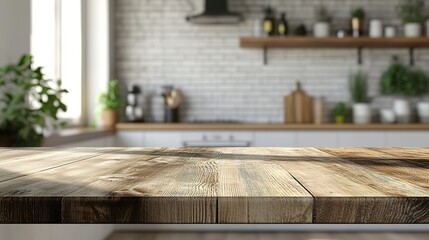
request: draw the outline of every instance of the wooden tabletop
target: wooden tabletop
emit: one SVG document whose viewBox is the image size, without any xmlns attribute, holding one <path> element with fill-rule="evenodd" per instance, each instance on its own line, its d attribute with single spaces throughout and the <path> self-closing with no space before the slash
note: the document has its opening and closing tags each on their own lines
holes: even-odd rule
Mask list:
<svg viewBox="0 0 429 240">
<path fill-rule="evenodd" d="M 188 148 L 167 149 L 138 148 L 39 148 L 35 149 L 0 149 L 0 223 L 429 223 L 429 148 L 379 148 L 375 149 L 351 148 L 326 149 L 306 148 Z"/>
</svg>

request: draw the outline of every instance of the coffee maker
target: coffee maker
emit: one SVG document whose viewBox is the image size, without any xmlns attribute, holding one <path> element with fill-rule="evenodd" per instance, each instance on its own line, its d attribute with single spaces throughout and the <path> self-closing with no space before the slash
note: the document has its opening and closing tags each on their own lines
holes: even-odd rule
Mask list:
<svg viewBox="0 0 429 240">
<path fill-rule="evenodd" d="M 143 109 L 139 102 L 140 96 L 142 92 L 139 86 L 135 85 L 131 85 L 128 87 L 127 96 L 127 104 L 125 112 L 126 118 L 128 122 L 143 122 L 144 112 L 143 114 Z"/>
</svg>

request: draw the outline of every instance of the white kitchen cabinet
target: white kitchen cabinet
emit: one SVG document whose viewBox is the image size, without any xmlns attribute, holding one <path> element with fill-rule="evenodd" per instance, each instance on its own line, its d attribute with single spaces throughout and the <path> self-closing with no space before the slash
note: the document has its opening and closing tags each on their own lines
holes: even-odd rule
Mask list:
<svg viewBox="0 0 429 240">
<path fill-rule="evenodd" d="M 144 147 L 145 135 L 143 131 L 119 131 L 116 133 L 115 146 L 116 147 Z"/>
<path fill-rule="evenodd" d="M 297 133 L 297 141 L 296 146 L 299 147 L 336 147 L 337 145 L 337 132 L 331 131 L 303 131 Z"/>
<path fill-rule="evenodd" d="M 427 131 L 420 131 L 422 132 L 415 131 L 411 132 L 406 131 L 408 132 L 390 132 L 386 133 L 386 146 L 389 147 L 429 147 L 429 132 Z"/>
<path fill-rule="evenodd" d="M 193 142 L 201 143 L 206 141 L 210 144 L 212 143 L 227 144 L 233 142 L 248 142 L 250 146 L 255 147 L 421 147 L 429 147 L 429 131 L 323 131 L 219 131 L 118 131 L 114 146 L 121 147 L 183 147 L 186 143 Z M 100 144 L 99 140 L 91 140 L 85 143 L 73 144 L 76 146 L 109 146 L 105 139 Z"/>
<path fill-rule="evenodd" d="M 338 132 L 337 135 L 337 147 L 382 147 L 386 146 L 386 133 L 382 131 L 363 131 L 365 132 L 357 131 L 345 131 L 343 132 Z"/>
<path fill-rule="evenodd" d="M 183 144 L 180 132 L 171 132 L 151 131 L 149 132 L 145 132 L 144 135 L 144 146 L 147 147 L 182 147 Z"/>
<path fill-rule="evenodd" d="M 254 146 L 257 147 L 296 147 L 297 145 L 297 133 L 292 131 L 283 131 L 281 132 L 255 132 L 255 137 Z"/>
<path fill-rule="evenodd" d="M 116 139 L 115 141 L 115 136 L 110 136 L 108 137 L 99 138 L 83 141 L 82 141 L 71 144 L 63 145 L 59 147 L 111 147 L 115 145 Z"/>
</svg>

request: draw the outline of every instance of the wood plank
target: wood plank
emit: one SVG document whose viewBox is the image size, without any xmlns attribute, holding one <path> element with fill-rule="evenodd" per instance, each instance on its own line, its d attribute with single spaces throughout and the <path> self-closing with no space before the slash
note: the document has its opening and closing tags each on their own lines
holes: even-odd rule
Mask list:
<svg viewBox="0 0 429 240">
<path fill-rule="evenodd" d="M 427 160 L 429 151 L 425 148 L 397 149 L 384 148 L 380 149 L 346 148 L 336 149 L 290 148 L 113 148 L 104 149 L 89 148 L 56 149 L 46 149 L 41 153 L 29 149 L 13 150 L 0 150 L 0 169 L 11 171 L 17 176 L 0 182 L 0 222 L 7 223 L 245 223 L 429 223 L 429 178 Z"/>
<path fill-rule="evenodd" d="M 414 183 L 404 181 L 381 172 L 377 172 L 348 160 L 336 157 L 316 149 L 270 149 L 273 155 L 280 159 L 279 163 L 315 197 L 313 223 L 429 223 L 429 205 L 428 190 Z"/>
<path fill-rule="evenodd" d="M 285 223 L 311 223 L 312 219 L 313 198 L 289 173 L 276 163 L 271 161 L 270 156 L 256 155 L 251 154 L 259 151 L 258 149 L 244 148 L 222 148 L 217 158 L 216 162 L 218 166 L 220 186 L 218 205 L 218 213 L 219 223 L 264 223 L 268 222 Z"/>
<path fill-rule="evenodd" d="M 45 170 L 58 167 L 77 162 L 109 152 L 113 152 L 113 148 L 96 149 L 80 148 L 41 148 L 39 149 L 11 150 L 9 151 L 0 153 L 0 182 L 2 182 L 32 174 Z"/>
<path fill-rule="evenodd" d="M 297 37 L 294 36 L 290 37 L 244 37 L 240 38 L 240 46 L 243 48 L 316 48 L 429 48 L 429 39 L 425 37 L 413 38 L 412 39 L 403 37 L 393 38 L 372 38 L 366 37 L 356 38 L 348 37 L 344 38 L 330 37 L 325 38 L 305 37 Z"/>
<path fill-rule="evenodd" d="M 382 232 L 373 233 L 375 232 L 343 233 L 339 232 L 333 233 L 303 233 L 297 232 L 293 233 L 283 232 L 285 233 L 256 232 L 240 233 L 236 232 L 224 233 L 199 233 L 177 232 L 157 233 L 147 232 L 116 232 L 107 238 L 107 240 L 155 240 L 153 239 L 161 240 L 178 240 L 182 239 L 187 240 L 207 240 L 230 239 L 243 239 L 250 240 L 254 239 L 275 240 L 297 240 L 320 239 L 354 240 L 397 240 L 401 239 L 414 240 L 427 240 L 429 237 L 429 233 L 386 233 Z"/>
</svg>

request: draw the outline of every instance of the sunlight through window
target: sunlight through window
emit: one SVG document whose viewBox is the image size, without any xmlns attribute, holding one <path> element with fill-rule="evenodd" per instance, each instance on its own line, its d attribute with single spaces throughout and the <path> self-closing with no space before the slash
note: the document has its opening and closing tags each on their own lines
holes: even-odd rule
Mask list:
<svg viewBox="0 0 429 240">
<path fill-rule="evenodd" d="M 32 0 L 32 31 L 31 52 L 35 60 L 35 65 L 43 67 L 47 78 L 52 79 L 62 79 L 63 87 L 70 92 L 64 95 L 63 99 L 68 107 L 68 111 L 59 115 L 63 118 L 69 120 L 71 124 L 79 124 L 81 119 L 82 111 L 82 40 L 81 1 L 73 0 Z"/>
</svg>

